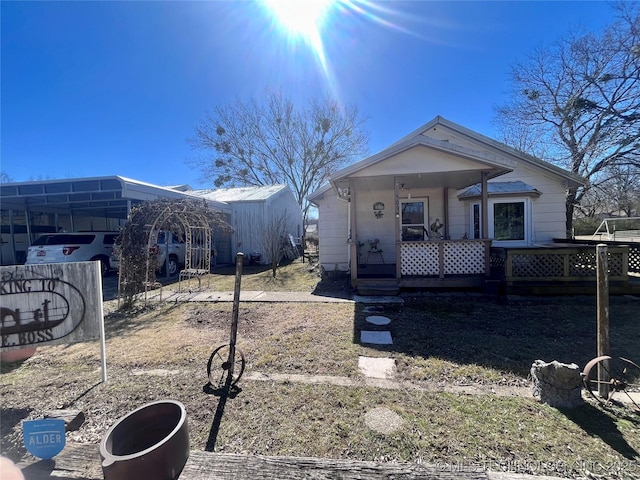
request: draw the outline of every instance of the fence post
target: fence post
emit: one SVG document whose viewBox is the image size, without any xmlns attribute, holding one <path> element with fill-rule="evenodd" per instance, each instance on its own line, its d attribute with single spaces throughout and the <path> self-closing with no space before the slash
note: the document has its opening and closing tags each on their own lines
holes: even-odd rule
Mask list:
<svg viewBox="0 0 640 480">
<path fill-rule="evenodd" d="M 609 324 L 609 295 L 608 272 L 608 248 L 606 244 L 598 244 L 596 248 L 597 284 L 597 355 L 598 357 L 610 354 Z M 609 384 L 608 361 L 598 363 L 598 394 L 604 398 L 608 398 L 609 392 Z"/>
</svg>

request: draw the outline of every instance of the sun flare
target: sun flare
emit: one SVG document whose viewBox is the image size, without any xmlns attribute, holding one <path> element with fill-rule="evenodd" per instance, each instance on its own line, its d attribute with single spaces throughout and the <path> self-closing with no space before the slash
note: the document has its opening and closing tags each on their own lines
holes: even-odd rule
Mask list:
<svg viewBox="0 0 640 480">
<path fill-rule="evenodd" d="M 295 0 L 263 0 L 263 4 L 270 13 L 285 30 L 292 36 L 298 36 L 309 39 L 318 34 L 326 14 L 334 2 L 334 0 L 309 0 L 305 1 Z"/>
<path fill-rule="evenodd" d="M 323 41 L 321 33 L 323 25 L 331 9 L 336 4 L 338 0 L 261 0 L 264 6 L 274 22 L 287 36 L 292 43 L 301 40 L 310 46 L 326 74 L 327 68 Z"/>
</svg>

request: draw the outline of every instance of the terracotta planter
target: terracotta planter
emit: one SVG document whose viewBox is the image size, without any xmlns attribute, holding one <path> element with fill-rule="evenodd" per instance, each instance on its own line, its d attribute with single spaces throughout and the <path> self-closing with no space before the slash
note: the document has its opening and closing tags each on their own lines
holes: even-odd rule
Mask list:
<svg viewBox="0 0 640 480">
<path fill-rule="evenodd" d="M 170 399 L 147 404 L 131 412 L 118 420 L 107 432 L 100 445 L 103 473 L 105 480 L 135 479 L 140 480 L 174 480 L 178 478 L 188 458 L 190 449 L 186 411 L 182 403 Z"/>
<path fill-rule="evenodd" d="M 10 362 L 15 362 L 24 360 L 34 355 L 37 350 L 37 347 L 31 347 L 27 348 L 0 352 L 0 361 L 9 363 Z"/>
</svg>

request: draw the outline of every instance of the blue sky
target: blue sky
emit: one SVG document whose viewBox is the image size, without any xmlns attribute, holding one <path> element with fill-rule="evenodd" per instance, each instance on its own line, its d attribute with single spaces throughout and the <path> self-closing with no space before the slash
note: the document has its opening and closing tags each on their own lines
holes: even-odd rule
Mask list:
<svg viewBox="0 0 640 480">
<path fill-rule="evenodd" d="M 354 104 L 367 119 L 371 154 L 380 150 L 438 115 L 494 138 L 493 109 L 508 98 L 510 66 L 538 47 L 546 46 L 575 27 L 599 31 L 612 21 L 613 10 L 606 2 L 387 2 L 361 6 L 360 12 L 343 5 L 330 11 L 320 32 L 327 64 L 323 69 L 314 50 L 302 40 L 289 38 L 261 4 L 246 2 L 125 2 L 1 2 L 1 170 L 17 181 L 109 175 L 120 175 L 160 185 L 187 183 L 194 187 L 208 186 L 185 160 L 195 155 L 186 141 L 208 110 L 234 101 L 260 97 L 267 87 L 281 88 L 298 102 L 331 93 L 344 102 Z"/>
</svg>

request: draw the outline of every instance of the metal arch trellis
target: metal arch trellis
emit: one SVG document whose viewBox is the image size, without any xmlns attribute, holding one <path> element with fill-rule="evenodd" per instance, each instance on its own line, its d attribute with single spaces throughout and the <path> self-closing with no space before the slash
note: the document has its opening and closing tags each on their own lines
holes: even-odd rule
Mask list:
<svg viewBox="0 0 640 480">
<path fill-rule="evenodd" d="M 193 200 L 170 200 L 162 199 L 144 203 L 132 210 L 129 220 L 121 233 L 121 265 L 118 286 L 118 298 L 120 303 L 124 285 L 128 282 L 138 283 L 135 292 L 144 293 L 145 304 L 149 289 L 156 285 L 156 257 L 151 247 L 157 243 L 158 233 L 163 230 L 172 232 L 185 241 L 185 271 L 197 270 L 199 275 L 209 273 L 211 264 L 212 238 L 213 225 L 225 223 L 203 203 Z M 144 278 L 140 278 L 144 270 Z M 222 226 L 228 229 L 228 224 Z"/>
<path fill-rule="evenodd" d="M 157 215 L 153 223 L 149 225 L 145 225 L 145 230 L 148 230 L 148 237 L 146 253 L 147 257 L 146 268 L 146 278 L 155 277 L 155 273 L 156 269 L 155 263 L 150 261 L 151 256 L 157 254 L 157 252 L 152 252 L 152 246 L 157 245 L 159 233 L 162 230 L 176 234 L 180 238 L 184 238 L 185 232 L 189 230 L 189 222 L 184 218 L 185 208 L 175 212 L 170 203 Z M 155 278 L 153 282 L 145 282 L 144 298 L 146 304 L 148 291 L 151 286 L 155 286 Z M 168 250 L 165 260 L 167 273 L 170 260 Z M 164 237 L 166 243 L 168 240 L 166 233 Z"/>
</svg>

